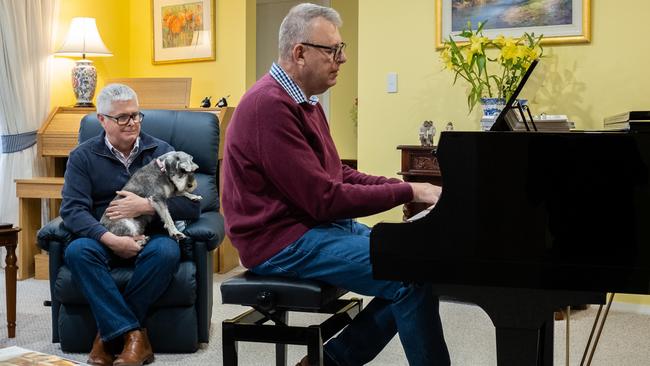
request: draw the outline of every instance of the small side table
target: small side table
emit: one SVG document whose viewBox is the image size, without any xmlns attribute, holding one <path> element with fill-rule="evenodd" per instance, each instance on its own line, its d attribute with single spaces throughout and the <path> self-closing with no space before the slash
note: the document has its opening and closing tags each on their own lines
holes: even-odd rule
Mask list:
<svg viewBox="0 0 650 366">
<path fill-rule="evenodd" d="M 442 186 L 442 178 L 436 154 L 437 147 L 433 146 L 427 147 L 416 145 L 400 145 L 396 148 L 401 151 L 401 169 L 398 173 L 405 182 L 424 182 Z M 429 205 L 422 203 L 408 203 L 403 206 L 404 220 L 427 208 Z"/>
<path fill-rule="evenodd" d="M 35 255 L 39 254 L 40 250 L 37 246 L 37 233 L 43 224 L 41 221 L 41 199 L 61 199 L 61 192 L 64 181 L 64 177 L 35 177 L 30 179 L 16 179 L 16 192 L 19 202 L 19 220 L 18 224 L 22 229 L 19 238 L 18 254 L 19 266 L 18 278 L 22 280 L 32 277 L 35 273 Z"/>
<path fill-rule="evenodd" d="M 10 224 L 0 224 L 0 246 L 7 249 L 5 274 L 6 284 L 6 304 L 7 312 L 8 334 L 8 338 L 15 338 L 16 318 L 16 283 L 17 279 L 16 252 L 18 233 L 21 229 Z"/>
</svg>

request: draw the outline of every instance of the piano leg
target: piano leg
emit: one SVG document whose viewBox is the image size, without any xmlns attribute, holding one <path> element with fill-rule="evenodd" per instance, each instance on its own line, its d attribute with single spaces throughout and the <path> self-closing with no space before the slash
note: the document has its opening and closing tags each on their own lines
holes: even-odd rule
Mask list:
<svg viewBox="0 0 650 366">
<path fill-rule="evenodd" d="M 543 356 L 541 365 L 546 366 L 553 366 L 554 358 L 554 316 L 550 316 L 550 317 L 544 324 L 541 330 L 542 335 L 541 339 L 544 341 L 541 343 L 542 349 L 542 356 Z"/>
<path fill-rule="evenodd" d="M 549 333 L 538 329 L 508 328 L 496 327 L 496 333 L 497 355 L 497 364 L 500 366 L 541 366 L 552 365 L 552 357 L 550 364 L 544 363 L 542 359 L 548 348 L 552 354 L 552 347 L 544 347 L 540 341 L 546 337 L 541 333 Z"/>
<path fill-rule="evenodd" d="M 605 304 L 605 293 L 599 293 L 513 288 L 505 288 L 481 286 L 449 285 L 438 285 L 434 285 L 434 291 L 440 296 L 457 300 L 468 301 L 478 305 L 487 313 L 496 329 L 497 362 L 498 366 L 552 366 L 554 359 L 553 355 L 554 339 L 554 310 L 572 303 L 599 304 Z"/>
</svg>

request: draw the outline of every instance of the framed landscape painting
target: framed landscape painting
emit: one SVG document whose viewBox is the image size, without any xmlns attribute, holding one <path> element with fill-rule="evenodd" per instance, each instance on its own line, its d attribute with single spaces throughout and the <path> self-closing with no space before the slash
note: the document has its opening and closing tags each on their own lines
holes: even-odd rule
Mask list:
<svg viewBox="0 0 650 366">
<path fill-rule="evenodd" d="M 449 40 L 450 34 L 455 41 L 465 40 L 453 35 L 459 33 L 470 20 L 474 30 L 479 22 L 487 22 L 482 33 L 487 37 L 492 39 L 499 35 L 518 37 L 525 32 L 545 35 L 542 44 L 577 43 L 589 42 L 591 35 L 590 20 L 591 0 L 436 0 L 436 48 L 442 48 L 445 40 Z"/>
<path fill-rule="evenodd" d="M 152 0 L 153 45 L 152 60 L 153 64 L 161 64 L 185 62 L 207 61 L 216 59 L 214 0 Z"/>
</svg>

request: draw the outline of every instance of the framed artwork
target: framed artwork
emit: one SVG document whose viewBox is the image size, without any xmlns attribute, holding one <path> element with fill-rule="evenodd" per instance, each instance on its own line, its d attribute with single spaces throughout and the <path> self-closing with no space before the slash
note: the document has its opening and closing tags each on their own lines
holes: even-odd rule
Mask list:
<svg viewBox="0 0 650 366">
<path fill-rule="evenodd" d="M 152 0 L 153 49 L 152 58 L 152 64 L 164 64 L 186 62 L 207 61 L 216 59 L 215 24 L 215 0 Z"/>
<path fill-rule="evenodd" d="M 479 21 L 487 22 L 483 30 L 483 35 L 491 39 L 499 35 L 518 37 L 525 32 L 545 35 L 542 44 L 581 43 L 590 42 L 591 34 L 590 20 L 591 6 L 591 0 L 523 0 L 519 1 L 505 0 L 436 0 L 436 48 L 442 48 L 451 34 L 455 41 L 463 40 L 454 36 L 466 26 L 468 19 L 472 24 L 474 30 Z"/>
</svg>

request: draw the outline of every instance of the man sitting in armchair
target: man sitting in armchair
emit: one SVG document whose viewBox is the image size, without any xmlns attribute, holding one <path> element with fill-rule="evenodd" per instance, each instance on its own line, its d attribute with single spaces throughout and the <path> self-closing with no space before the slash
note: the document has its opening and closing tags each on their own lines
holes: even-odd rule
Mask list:
<svg viewBox="0 0 650 366">
<path fill-rule="evenodd" d="M 168 143 L 141 132 L 140 124 L 145 116 L 139 111 L 137 96 L 130 87 L 119 84 L 109 84 L 97 96 L 97 116 L 104 130 L 102 134 L 79 145 L 70 154 L 66 168 L 60 213 L 65 225 L 78 237 L 69 244 L 64 253 L 65 264 L 69 267 L 75 282 L 85 296 L 92 310 L 98 329 L 87 363 L 94 365 L 143 365 L 153 361 L 154 355 L 143 323 L 149 308 L 167 288 L 180 260 L 179 244 L 168 235 L 161 225 L 151 224 L 147 234 L 150 238 L 145 247 L 140 246 L 133 237 L 114 235 L 98 222 L 105 211 L 111 220 L 156 214 L 148 199 L 121 189 L 133 173 L 157 157 L 174 149 Z M 200 214 L 200 204 L 183 197 L 175 197 L 168 201 L 171 215 L 175 220 L 197 219 Z M 134 274 L 122 294 L 110 274 L 111 267 L 135 265 Z M 125 198 L 111 202 L 117 193 Z"/>
</svg>

